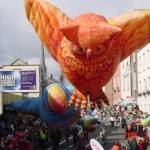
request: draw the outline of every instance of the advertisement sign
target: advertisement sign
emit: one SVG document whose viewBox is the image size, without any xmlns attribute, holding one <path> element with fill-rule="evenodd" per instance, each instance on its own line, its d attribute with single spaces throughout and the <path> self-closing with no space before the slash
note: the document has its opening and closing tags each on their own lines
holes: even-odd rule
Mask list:
<svg viewBox="0 0 150 150">
<path fill-rule="evenodd" d="M 137 104 L 137 99 L 136 101 L 135 97 L 131 96 L 127 96 L 126 101 L 127 104 L 131 103 L 132 104 Z"/>
<path fill-rule="evenodd" d="M 0 70 L 0 92 L 38 92 L 39 90 L 39 83 L 38 78 L 39 80 L 39 74 L 38 70 Z"/>
</svg>

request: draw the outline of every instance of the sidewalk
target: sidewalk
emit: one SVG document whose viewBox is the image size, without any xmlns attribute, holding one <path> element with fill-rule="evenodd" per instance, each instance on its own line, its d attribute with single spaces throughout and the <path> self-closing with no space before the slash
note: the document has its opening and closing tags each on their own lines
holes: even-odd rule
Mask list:
<svg viewBox="0 0 150 150">
<path fill-rule="evenodd" d="M 105 130 L 106 139 L 108 143 L 107 144 L 105 150 L 110 150 L 114 144 L 115 142 L 119 141 L 120 145 L 122 143 L 126 143 L 126 140 L 128 139 L 124 139 L 124 135 L 125 129 L 123 129 L 118 125 L 117 127 L 116 125 L 113 127 L 110 126 L 110 124 L 108 120 L 107 120 L 103 122 L 101 122 L 101 125 Z M 148 150 L 150 150 L 150 142 L 147 149 Z"/>
</svg>

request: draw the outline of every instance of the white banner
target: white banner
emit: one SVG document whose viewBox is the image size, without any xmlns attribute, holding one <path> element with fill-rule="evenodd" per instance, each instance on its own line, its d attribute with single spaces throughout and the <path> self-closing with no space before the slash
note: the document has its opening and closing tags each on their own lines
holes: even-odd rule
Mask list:
<svg viewBox="0 0 150 150">
<path fill-rule="evenodd" d="M 0 92 L 38 92 L 39 90 L 39 70 L 37 69 L 33 69 L 35 70 L 0 70 Z"/>
<path fill-rule="evenodd" d="M 92 150 L 104 150 L 104 149 L 98 141 L 94 139 L 92 139 L 91 138 L 90 143 Z"/>
</svg>

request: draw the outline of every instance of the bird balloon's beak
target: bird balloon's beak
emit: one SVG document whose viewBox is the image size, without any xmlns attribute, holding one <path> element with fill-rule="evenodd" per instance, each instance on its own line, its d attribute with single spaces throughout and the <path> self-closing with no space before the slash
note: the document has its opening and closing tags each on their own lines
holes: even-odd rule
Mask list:
<svg viewBox="0 0 150 150">
<path fill-rule="evenodd" d="M 88 60 L 90 60 L 92 54 L 92 50 L 90 49 L 88 49 L 86 53 L 87 59 Z"/>
</svg>

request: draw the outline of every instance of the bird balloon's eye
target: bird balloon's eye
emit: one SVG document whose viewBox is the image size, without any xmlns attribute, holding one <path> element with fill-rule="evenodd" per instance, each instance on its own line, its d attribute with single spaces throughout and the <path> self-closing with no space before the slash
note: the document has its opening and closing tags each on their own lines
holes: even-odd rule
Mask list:
<svg viewBox="0 0 150 150">
<path fill-rule="evenodd" d="M 94 55 L 103 54 L 101 53 L 105 52 L 105 46 L 101 45 L 99 47 L 95 48 L 95 50 L 93 52 Z"/>
<path fill-rule="evenodd" d="M 101 48 L 97 48 L 96 51 L 99 52 L 101 51 Z"/>
<path fill-rule="evenodd" d="M 81 47 L 77 47 L 75 44 L 72 49 L 72 51 L 76 52 L 74 53 L 83 54 L 84 53 L 82 48 Z"/>
</svg>

